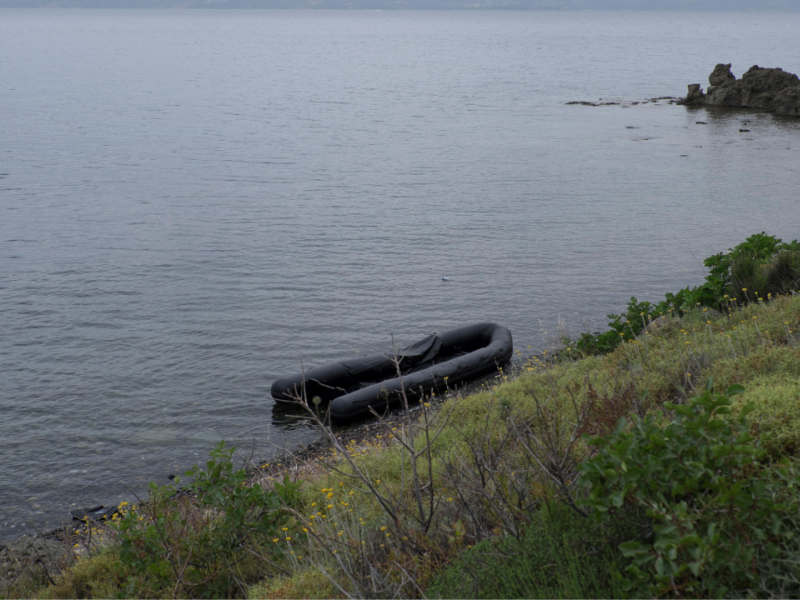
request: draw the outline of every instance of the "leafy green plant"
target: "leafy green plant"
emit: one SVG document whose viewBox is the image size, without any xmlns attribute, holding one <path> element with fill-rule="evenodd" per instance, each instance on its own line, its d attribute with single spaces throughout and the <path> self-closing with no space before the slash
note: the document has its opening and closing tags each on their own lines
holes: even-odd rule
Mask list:
<svg viewBox="0 0 800 600">
<path fill-rule="evenodd" d="M 131 595 L 159 595 L 171 587 L 172 594 L 187 597 L 230 597 L 245 590 L 244 584 L 248 578 L 244 568 L 253 548 L 268 537 L 274 537 L 289 521 L 289 515 L 282 507 L 296 503 L 299 485 L 286 479 L 273 490 L 264 489 L 259 485 L 248 485 L 246 469 L 234 470 L 232 458 L 235 448 L 226 448 L 224 440 L 211 451 L 205 470 L 196 466 L 185 474 L 195 478 L 187 491 L 180 492 L 172 485 L 160 486 L 150 483 L 150 500 L 135 509 L 125 511 L 116 525 L 120 543 L 120 562 L 136 574 L 129 578 L 127 593 Z"/>
<path fill-rule="evenodd" d="M 631 297 L 626 312 L 620 315 L 607 314 L 609 330 L 598 334 L 583 333 L 575 342 L 566 341 L 566 345 L 575 348 L 578 354 L 585 356 L 610 353 L 624 341 L 631 340 L 641 333 L 650 321 L 658 317 L 672 314 L 683 316 L 686 311 L 699 307 L 723 310 L 731 306 L 735 298 L 743 303 L 767 299 L 772 295 L 782 294 L 800 289 L 800 243 L 796 240 L 786 243 L 775 237 L 762 232 L 750 236 L 742 243 L 724 253 L 715 254 L 705 259 L 704 264 L 709 270 L 704 283 L 694 288 L 684 288 L 675 293 L 667 293 L 664 300 L 655 305 L 648 302 L 639 302 L 635 297 Z"/>
<path fill-rule="evenodd" d="M 703 393 L 683 405 L 665 403 L 665 408 L 676 413 L 668 426 L 660 427 L 651 416 L 628 423 L 623 417 L 612 434 L 590 441 L 599 450 L 596 456 L 580 465 L 580 483 L 590 489 L 584 504 L 600 523 L 608 519 L 636 525 L 639 535 L 619 546 L 624 555 L 631 560 L 623 586 L 628 593 L 637 596 L 687 595 L 716 597 L 746 594 L 764 584 L 761 566 L 797 553 L 800 480 L 791 467 L 762 465 L 761 440 L 752 437 L 745 416 L 755 408 L 749 403 L 735 416 L 731 410 L 731 397 L 743 392 L 742 386 L 732 385 L 724 395 L 713 393 L 710 379 Z"/>
<path fill-rule="evenodd" d="M 226 448 L 223 441 L 210 452 L 211 459 L 206 463 L 206 470 L 201 470 L 196 466 L 186 472 L 187 476 L 195 477 L 190 489 L 196 494 L 202 505 L 218 513 L 222 518 L 214 525 L 225 545 L 220 550 L 229 551 L 240 544 L 250 535 L 272 536 L 287 518 L 282 507 L 297 505 L 300 482 L 291 482 L 287 474 L 282 484 L 274 484 L 274 490 L 269 490 L 257 485 L 248 485 L 246 469 L 241 469 L 234 471 L 232 459 L 235 448 Z"/>
<path fill-rule="evenodd" d="M 609 330 L 603 333 L 596 335 L 584 333 L 574 344 L 578 351 L 585 355 L 604 354 L 613 350 L 623 342 L 631 340 L 640 334 L 652 319 L 664 313 L 664 306 L 654 305 L 649 302 L 639 302 L 635 297 L 631 297 L 626 312 L 620 315 L 614 314 L 607 314 Z"/>
<path fill-rule="evenodd" d="M 765 299 L 769 293 L 786 293 L 787 289 L 772 289 L 767 272 L 772 258 L 777 255 L 786 251 L 793 253 L 800 250 L 800 244 L 795 240 L 785 243 L 779 238 L 769 235 L 763 232 L 751 235 L 745 241 L 733 248 L 729 248 L 727 253 L 719 253 L 705 259 L 703 264 L 710 269 L 704 285 L 697 289 L 704 288 L 709 293 L 696 300 L 704 306 L 718 309 L 724 307 L 726 294 L 748 301 L 754 301 L 759 296 Z M 796 277 L 800 275 L 798 270 Z"/>
</svg>

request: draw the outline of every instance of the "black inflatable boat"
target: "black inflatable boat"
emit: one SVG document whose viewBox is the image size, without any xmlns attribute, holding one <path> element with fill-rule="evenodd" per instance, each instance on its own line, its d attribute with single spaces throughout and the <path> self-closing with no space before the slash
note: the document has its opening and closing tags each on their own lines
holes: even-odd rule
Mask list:
<svg viewBox="0 0 800 600">
<path fill-rule="evenodd" d="M 433 392 L 438 392 L 489 373 L 511 360 L 513 348 L 511 332 L 507 328 L 491 323 L 481 323 L 434 334 L 398 352 L 403 385 L 409 400 L 416 400 Z M 277 400 L 294 400 L 303 396 L 309 403 L 317 396 L 325 403 L 330 402 L 330 416 L 334 423 L 348 423 L 370 415 L 370 406 L 377 411 L 402 403 L 401 383 L 391 354 L 374 354 L 368 356 L 317 367 L 302 373 L 280 379 L 272 385 L 271 394 Z"/>
</svg>

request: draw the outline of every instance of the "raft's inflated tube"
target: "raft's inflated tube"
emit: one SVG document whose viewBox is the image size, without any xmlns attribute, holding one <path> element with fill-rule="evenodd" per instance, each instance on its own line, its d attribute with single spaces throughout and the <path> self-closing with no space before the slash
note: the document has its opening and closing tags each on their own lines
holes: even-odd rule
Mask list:
<svg viewBox="0 0 800 600">
<path fill-rule="evenodd" d="M 330 413 L 333 423 L 346 423 L 370 416 L 370 407 L 378 411 L 402 402 L 401 385 L 408 396 L 412 400 L 485 375 L 510 360 L 513 350 L 512 334 L 507 328 L 491 323 L 481 323 L 434 334 L 399 352 L 402 384 L 392 358 L 383 354 L 376 354 L 361 358 L 318 367 L 296 375 L 280 379 L 271 386 L 272 397 L 281 400 L 312 399 L 317 396 L 323 401 L 330 401 Z"/>
</svg>

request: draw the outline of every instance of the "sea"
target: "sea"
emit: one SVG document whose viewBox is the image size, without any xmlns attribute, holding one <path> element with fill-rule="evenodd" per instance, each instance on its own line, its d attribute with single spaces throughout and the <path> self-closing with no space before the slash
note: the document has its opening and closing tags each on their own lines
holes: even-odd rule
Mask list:
<svg viewBox="0 0 800 600">
<path fill-rule="evenodd" d="M 432 332 L 488 320 L 507 326 L 521 354 L 556 347 L 560 336 L 602 329 L 609 313 L 621 312 L 631 297 L 655 302 L 671 291 L 703 282 L 703 259 L 762 231 L 789 240 L 800 237 L 800 120 L 779 120 L 766 113 L 686 108 L 662 98 L 685 95 L 688 83 L 703 83 L 718 62 L 731 63 L 737 77 L 754 64 L 800 73 L 800 13 L 732 12 L 173 10 L 0 9 L 0 540 L 68 523 L 71 510 L 146 496 L 148 482 L 166 483 L 206 457 L 219 440 L 237 447 L 237 460 L 267 461 L 317 438 L 315 430 L 276 411 L 268 389 L 275 379 L 314 366 L 412 343 Z M 573 101 L 614 103 L 600 106 L 566 104 Z"/>
</svg>

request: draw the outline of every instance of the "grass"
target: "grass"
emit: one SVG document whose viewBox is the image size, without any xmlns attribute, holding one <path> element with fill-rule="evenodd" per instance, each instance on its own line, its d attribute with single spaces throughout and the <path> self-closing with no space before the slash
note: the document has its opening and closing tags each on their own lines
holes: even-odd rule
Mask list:
<svg viewBox="0 0 800 600">
<path fill-rule="evenodd" d="M 322 573 L 319 569 L 311 568 L 297 568 L 288 576 L 279 576 L 267 579 L 249 588 L 247 597 L 254 600 L 263 598 L 268 599 L 299 598 L 310 599 L 320 599 L 337 597 L 338 591 Z"/>
<path fill-rule="evenodd" d="M 112 547 L 106 547 L 94 553 L 91 557 L 80 559 L 71 567 L 63 572 L 54 584 L 40 590 L 35 597 L 45 599 L 72 598 L 110 598 L 124 594 L 125 587 L 129 573 L 119 568 L 116 549 Z"/>
<path fill-rule="evenodd" d="M 510 537 L 484 541 L 465 551 L 437 576 L 427 591 L 428 597 L 467 598 L 615 598 L 623 595 L 620 583 L 608 574 L 621 571 L 626 561 L 609 543 L 614 533 L 595 528 L 587 521 L 578 519 L 565 507 L 556 503 L 548 503 L 534 517 L 521 539 Z"/>
<path fill-rule="evenodd" d="M 359 449 L 347 443 L 330 457 L 331 467 L 302 483 L 295 509 L 289 510 L 285 534 L 253 543 L 252 553 L 270 558 L 254 562 L 245 588 L 248 598 L 428 596 L 433 597 L 617 597 L 624 594 L 619 584 L 628 562 L 617 546 L 625 536 L 624 524 L 595 525 L 580 514 L 577 466 L 594 451 L 581 434 L 602 435 L 614 427 L 619 417 L 634 414 L 670 419 L 665 402 L 684 403 L 712 377 L 720 390 L 739 383 L 746 391 L 735 399 L 734 410 L 756 403 L 748 421 L 755 434 L 769 433 L 764 447 L 775 461 L 797 460 L 800 440 L 800 296 L 783 296 L 732 310 L 695 309 L 661 318 L 605 356 L 582 357 L 565 348 L 555 360 L 532 360 L 500 378 L 489 389 L 470 396 L 450 399 L 426 410 L 428 432 L 442 428 L 434 442 L 425 437 L 425 427 L 411 418 L 398 430 L 387 426 L 380 443 Z M 39 590 L 38 598 L 124 595 L 132 575 L 120 565 L 117 546 L 112 545 L 66 571 L 55 584 Z M 398 442 L 382 443 L 393 436 L 415 441 L 418 472 L 413 474 L 408 448 Z M 414 488 L 431 514 L 428 527 L 412 517 L 418 508 Z M 367 483 L 391 501 L 394 514 L 379 503 Z M 148 589 L 151 596 L 170 596 L 173 588 Z"/>
</svg>

